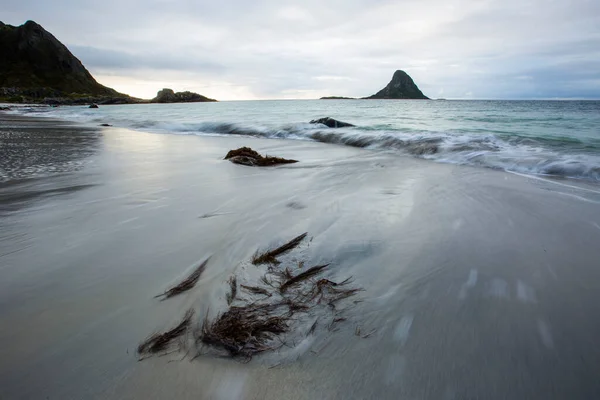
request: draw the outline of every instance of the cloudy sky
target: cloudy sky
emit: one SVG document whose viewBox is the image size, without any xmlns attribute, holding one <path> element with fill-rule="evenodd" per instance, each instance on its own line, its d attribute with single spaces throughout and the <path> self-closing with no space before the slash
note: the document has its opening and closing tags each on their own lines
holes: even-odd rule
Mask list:
<svg viewBox="0 0 600 400">
<path fill-rule="evenodd" d="M 600 0 L 594 0 L 260 0 L 108 0 L 96 1 L 74 0 L 3 0 L 1 21 L 18 26 L 30 18 L 38 22 L 68 46 L 101 83 L 134 96 L 150 98 L 162 87 L 193 91 L 222 100 L 297 98 L 314 98 L 327 95 L 367 96 L 384 87 L 396 69 L 403 69 L 409 73 L 425 94 L 431 97 L 515 99 L 528 98 L 600 98 Z"/>
</svg>

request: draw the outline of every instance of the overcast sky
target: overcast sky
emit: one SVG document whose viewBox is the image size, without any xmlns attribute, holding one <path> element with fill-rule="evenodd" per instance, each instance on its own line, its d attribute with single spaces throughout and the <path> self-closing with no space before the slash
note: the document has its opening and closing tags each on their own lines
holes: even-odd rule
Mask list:
<svg viewBox="0 0 600 400">
<path fill-rule="evenodd" d="M 150 98 L 162 87 L 194 91 L 220 100 L 237 99 L 313 98 L 327 95 L 368 96 L 385 86 L 397 68 L 407 71 L 426 95 L 435 98 L 600 98 L 600 0 L 311 0 L 297 1 L 275 0 L 108 0 L 96 1 L 74 0 L 3 0 L 0 20 L 17 26 L 29 19 L 35 20 L 67 45 L 101 83 L 137 97 Z"/>
</svg>

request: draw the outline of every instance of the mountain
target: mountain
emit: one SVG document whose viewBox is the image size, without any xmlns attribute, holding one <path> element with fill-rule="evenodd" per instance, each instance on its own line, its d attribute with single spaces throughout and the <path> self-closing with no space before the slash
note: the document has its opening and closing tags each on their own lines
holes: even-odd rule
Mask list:
<svg viewBox="0 0 600 400">
<path fill-rule="evenodd" d="M 140 101 L 108 87 L 99 84 L 77 58 L 58 40 L 41 26 L 33 21 L 28 21 L 24 24 L 17 27 L 0 23 L 0 90 L 0 97 L 7 101 L 25 101 L 59 103 L 87 103 L 91 102 L 108 103 L 128 103 Z"/>
<path fill-rule="evenodd" d="M 175 92 L 171 89 L 166 88 L 159 91 L 154 99 L 150 100 L 151 103 L 175 103 L 198 102 L 216 102 L 217 100 L 205 97 L 197 93 L 192 92 L 188 91 L 180 92 Z"/>
<path fill-rule="evenodd" d="M 401 70 L 397 70 L 394 74 L 391 81 L 389 82 L 387 86 L 375 94 L 364 99 L 430 99 L 424 95 L 407 73 Z"/>
</svg>

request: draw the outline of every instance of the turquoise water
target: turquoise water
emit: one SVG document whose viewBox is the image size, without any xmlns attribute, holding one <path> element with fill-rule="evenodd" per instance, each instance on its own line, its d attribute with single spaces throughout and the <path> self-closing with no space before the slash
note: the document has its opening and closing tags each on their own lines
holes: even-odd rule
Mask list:
<svg viewBox="0 0 600 400">
<path fill-rule="evenodd" d="M 401 101 L 357 100 L 281 100 L 277 101 L 248 101 L 209 103 L 102 106 L 98 109 L 83 107 L 71 107 L 32 109 L 21 109 L 20 113 L 51 116 L 93 125 L 103 123 L 145 131 L 168 134 L 213 135 L 244 135 L 260 137 L 318 141 L 386 151 L 443 162 L 494 168 L 529 174 L 561 176 L 600 182 L 600 101 Z M 310 120 L 327 116 L 351 123 L 357 127 L 332 129 L 320 125 L 308 124 Z"/>
</svg>

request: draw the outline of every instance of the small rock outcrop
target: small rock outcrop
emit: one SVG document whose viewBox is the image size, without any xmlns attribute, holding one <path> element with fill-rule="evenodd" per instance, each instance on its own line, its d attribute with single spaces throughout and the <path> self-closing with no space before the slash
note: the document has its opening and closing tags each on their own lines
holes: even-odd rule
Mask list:
<svg viewBox="0 0 600 400">
<path fill-rule="evenodd" d="M 424 95 L 407 73 L 401 70 L 397 70 L 394 74 L 391 81 L 389 82 L 387 86 L 375 94 L 364 99 L 430 99 Z"/>
<path fill-rule="evenodd" d="M 329 117 L 324 117 L 326 118 L 322 118 L 310 121 L 311 124 L 322 124 L 327 126 L 331 128 L 352 127 L 356 126 L 355 125 L 348 123 L 340 121 L 334 119 Z"/>
<path fill-rule="evenodd" d="M 158 92 L 156 97 L 149 102 L 154 103 L 175 103 L 198 102 L 216 102 L 217 100 L 205 97 L 197 93 L 192 92 L 188 91 L 180 92 L 175 92 L 171 89 L 165 88 Z"/>
<path fill-rule="evenodd" d="M 322 100 L 355 100 L 357 99 L 352 97 L 336 96 L 327 96 L 319 98 Z"/>
<path fill-rule="evenodd" d="M 92 104 L 87 108 L 96 109 L 100 107 L 96 104 L 94 103 Z"/>
<path fill-rule="evenodd" d="M 254 150 L 248 147 L 243 147 L 238 149 L 229 151 L 224 159 L 228 160 L 234 163 L 249 166 L 272 166 L 299 162 L 297 160 L 293 160 L 276 157 L 263 156 Z"/>
</svg>

